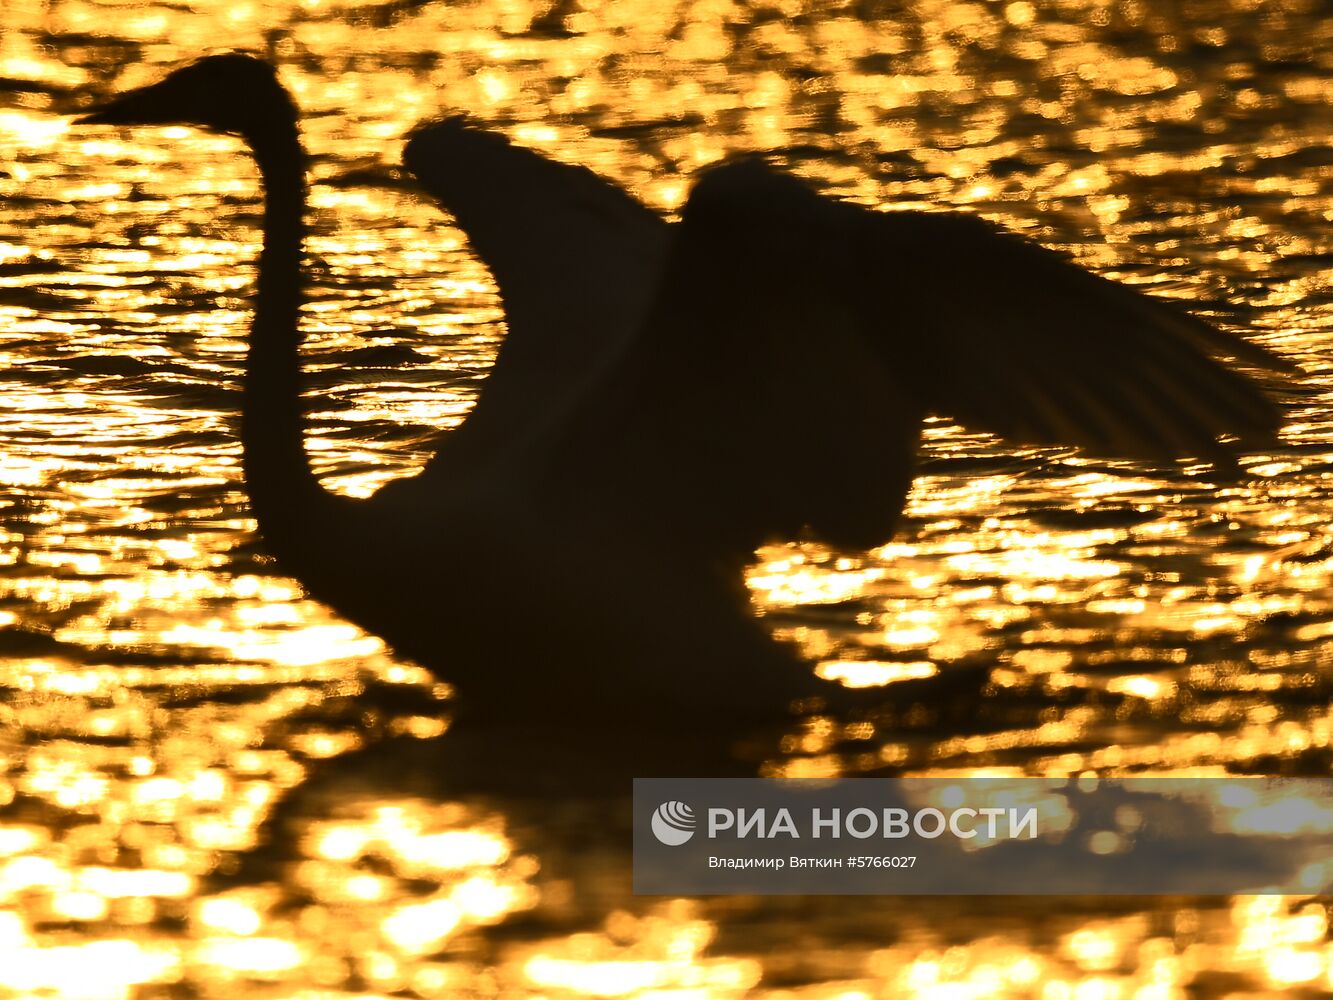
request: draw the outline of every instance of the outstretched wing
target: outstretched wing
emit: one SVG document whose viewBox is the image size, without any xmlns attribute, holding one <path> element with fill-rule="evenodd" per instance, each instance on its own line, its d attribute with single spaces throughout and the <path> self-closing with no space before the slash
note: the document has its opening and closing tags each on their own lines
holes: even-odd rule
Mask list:
<svg viewBox="0 0 1333 1000">
<path fill-rule="evenodd" d="M 1022 443 L 1078 446 L 1092 454 L 1159 461 L 1190 457 L 1233 467 L 1238 448 L 1271 444 L 1282 424 L 1281 413 L 1260 386 L 1259 372 L 1295 372 L 1289 363 L 1266 350 L 1216 328 L 1173 304 L 1088 272 L 1055 253 L 968 215 L 857 212 L 849 220 L 861 314 L 868 329 L 888 290 L 890 307 L 902 302 L 898 317 L 907 323 L 880 342 L 907 368 L 924 376 L 915 385 L 926 408 Z M 1224 357 L 1252 370 L 1249 376 L 1220 362 Z"/>
<path fill-rule="evenodd" d="M 471 127 L 460 116 L 424 126 L 414 132 L 404 150 L 404 164 L 452 215 L 497 282 L 506 313 L 507 334 L 482 394 L 455 445 L 486 440 L 478 452 L 489 452 L 541 420 L 579 388 L 640 327 L 654 291 L 670 233 L 668 223 L 623 191 L 585 168 L 550 160 L 493 132 Z"/>
<path fill-rule="evenodd" d="M 641 478 L 644 497 L 656 490 L 700 532 L 718 532 L 740 546 L 807 526 L 835 543 L 866 546 L 886 541 L 904 502 L 922 415 L 934 410 L 1025 443 L 1076 445 L 1102 455 L 1149 459 L 1189 457 L 1232 463 L 1236 442 L 1270 441 L 1280 426 L 1280 413 L 1254 381 L 1214 360 L 1226 355 L 1252 366 L 1282 371 L 1286 362 L 1151 297 L 1090 274 L 1051 252 L 967 216 L 878 212 L 820 197 L 803 184 L 752 159 L 715 169 L 699 183 L 688 202 L 650 321 L 599 410 L 580 430 L 582 444 L 597 438 L 603 455 L 638 450 L 669 471 Z"/>
</svg>

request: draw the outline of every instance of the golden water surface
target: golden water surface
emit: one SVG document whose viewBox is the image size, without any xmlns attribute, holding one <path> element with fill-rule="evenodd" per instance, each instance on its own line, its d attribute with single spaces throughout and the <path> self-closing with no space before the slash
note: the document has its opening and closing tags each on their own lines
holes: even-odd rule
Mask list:
<svg viewBox="0 0 1333 1000">
<path fill-rule="evenodd" d="M 472 404 L 504 329 L 492 282 L 459 233 L 398 167 L 403 136 L 416 122 L 455 109 L 559 158 L 589 165 L 666 213 L 678 207 L 697 171 L 736 150 L 768 150 L 831 193 L 871 204 L 947 204 L 986 215 L 1299 358 L 1310 392 L 1292 405 L 1280 449 L 1246 458 L 1242 482 L 1216 485 L 1202 466 L 1155 469 L 1024 450 L 936 421 L 901 537 L 871 553 L 793 544 L 765 549 L 749 580 L 757 607 L 829 673 L 882 689 L 879 722 L 814 718 L 788 738 L 777 772 L 1043 775 L 1328 772 L 1333 660 L 1333 439 L 1328 406 L 1333 204 L 1333 22 L 1317 0 L 958 2 L 939 0 L 587 0 L 464 2 L 0 0 L 0 904 L 0 990 L 12 995 L 102 998 L 169 996 L 1033 997 L 1088 1000 L 1333 991 L 1326 903 L 1315 897 L 1215 900 L 664 900 L 629 896 L 620 877 L 622 833 L 590 834 L 579 812 L 435 797 L 411 772 L 450 768 L 448 687 L 304 596 L 257 548 L 241 480 L 234 418 L 259 238 L 256 174 L 235 140 L 184 129 L 73 130 L 66 113 L 205 53 L 235 47 L 268 55 L 299 102 L 312 166 L 307 365 L 316 400 L 307 444 L 330 487 L 360 496 L 417 467 Z M 339 773 L 338 766 L 379 745 L 399 746 L 388 769 Z M 814 458 L 792 455 L 793 475 L 822 475 Z M 1114 829 L 1092 849 L 1117 850 Z"/>
</svg>

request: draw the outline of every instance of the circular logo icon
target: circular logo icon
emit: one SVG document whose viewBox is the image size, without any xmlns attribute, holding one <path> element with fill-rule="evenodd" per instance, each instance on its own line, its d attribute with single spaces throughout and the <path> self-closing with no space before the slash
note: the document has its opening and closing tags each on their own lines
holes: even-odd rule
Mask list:
<svg viewBox="0 0 1333 1000">
<path fill-rule="evenodd" d="M 679 846 L 690 840 L 694 833 L 696 823 L 693 811 L 689 806 L 677 799 L 661 803 L 652 816 L 651 827 L 656 838 L 666 846 Z"/>
</svg>

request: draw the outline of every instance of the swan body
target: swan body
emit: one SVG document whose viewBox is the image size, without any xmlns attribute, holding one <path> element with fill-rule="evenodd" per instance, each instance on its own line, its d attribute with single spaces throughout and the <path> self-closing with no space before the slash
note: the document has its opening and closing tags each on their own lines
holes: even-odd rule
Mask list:
<svg viewBox="0 0 1333 1000">
<path fill-rule="evenodd" d="M 457 685 L 462 714 L 498 727 L 686 733 L 780 717 L 793 698 L 824 695 L 831 688 L 749 615 L 740 571 L 764 540 L 811 531 L 837 545 L 871 547 L 889 539 L 911 483 L 922 417 L 939 411 L 1028 443 L 1079 445 L 1095 453 L 1152 459 L 1190 456 L 1231 464 L 1237 443 L 1270 441 L 1281 421 L 1257 384 L 1213 359 L 1230 355 L 1255 368 L 1283 370 L 1280 359 L 1149 297 L 1085 272 L 1052 253 L 965 215 L 878 211 L 831 201 L 755 159 L 714 168 L 694 188 L 679 223 L 670 224 L 585 169 L 555 163 L 454 119 L 417 131 L 404 161 L 453 214 L 497 279 L 510 329 L 476 408 L 420 473 L 359 501 L 326 492 L 311 471 L 302 440 L 299 349 L 305 163 L 293 103 L 267 64 L 238 54 L 207 58 L 85 116 L 90 124 L 193 124 L 242 136 L 258 162 L 265 189 L 264 236 L 242 411 L 245 480 L 266 546 L 313 595 Z M 820 469 L 794 475 L 794 455 Z"/>
</svg>

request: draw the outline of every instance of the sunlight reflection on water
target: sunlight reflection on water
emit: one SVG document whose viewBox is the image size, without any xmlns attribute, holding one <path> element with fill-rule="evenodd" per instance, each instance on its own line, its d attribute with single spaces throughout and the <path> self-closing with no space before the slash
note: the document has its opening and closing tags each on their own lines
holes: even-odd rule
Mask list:
<svg viewBox="0 0 1333 1000">
<path fill-rule="evenodd" d="M 437 737 L 446 725 L 449 689 L 278 579 L 253 542 L 232 420 L 258 239 L 255 171 L 232 140 L 178 128 L 118 136 L 71 131 L 65 113 L 225 43 L 269 54 L 302 107 L 312 170 L 307 372 L 320 400 L 307 443 L 327 483 L 363 496 L 423 461 L 435 432 L 465 416 L 503 333 L 490 278 L 443 216 L 397 168 L 402 136 L 418 121 L 457 108 L 550 154 L 594 167 L 663 212 L 678 208 L 696 171 L 734 151 L 771 149 L 827 190 L 869 204 L 964 206 L 1302 356 L 1313 393 L 1293 408 L 1281 450 L 1250 458 L 1243 482 L 1216 489 L 1197 468 L 1153 470 L 1005 446 L 941 420 L 928 425 L 926 455 L 900 538 L 870 553 L 793 543 L 764 549 L 749 586 L 772 626 L 842 677 L 899 691 L 873 720 L 806 719 L 771 773 L 857 773 L 1326 772 L 1330 758 L 1330 436 L 1323 355 L 1329 327 L 1333 25 L 1313 2 L 793 3 L 343 3 L 145 3 L 7 0 L 0 42 L 0 390 L 0 686 L 0 989 L 72 997 L 195 995 L 689 995 L 1158 997 L 1333 988 L 1324 904 L 1264 898 L 1212 903 L 945 901 L 649 901 L 627 895 L 614 830 L 590 837 L 578 809 L 536 819 L 502 803 L 460 805 L 429 797 L 402 757 L 322 791 L 315 776 L 334 757 Z M 447 742 L 422 745 L 422 771 L 455 766 Z M 286 850 L 253 851 L 268 817 Z"/>
</svg>

